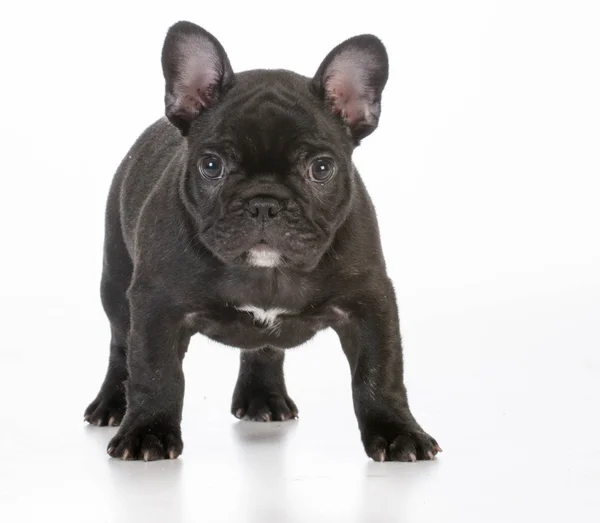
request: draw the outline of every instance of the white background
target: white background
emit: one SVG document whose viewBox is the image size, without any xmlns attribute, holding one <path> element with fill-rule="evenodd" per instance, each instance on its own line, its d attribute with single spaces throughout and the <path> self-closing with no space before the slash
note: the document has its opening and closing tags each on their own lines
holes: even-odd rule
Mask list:
<svg viewBox="0 0 600 523">
<path fill-rule="evenodd" d="M 227 521 L 275 522 L 499 521 L 597 521 L 600 517 L 599 383 L 600 373 L 600 4 L 595 1 L 557 1 L 284 2 L 168 2 L 4 2 L 0 8 L 0 151 L 1 155 L 0 216 L 0 521 Z M 237 353 L 197 336 L 186 358 L 187 387 L 183 429 L 186 448 L 179 461 L 166 463 L 123 463 L 108 459 L 104 449 L 115 429 L 85 427 L 83 410 L 94 397 L 106 370 L 109 334 L 98 296 L 105 198 L 115 168 L 140 131 L 163 114 L 160 51 L 167 27 L 179 19 L 190 19 L 211 31 L 224 46 L 235 69 L 283 67 L 311 76 L 332 46 L 355 33 L 373 32 L 385 42 L 391 59 L 380 127 L 354 155 L 377 208 L 387 262 L 398 293 L 405 347 L 406 379 L 414 414 L 445 450 L 434 463 L 371 464 L 364 455 L 352 410 L 347 364 L 333 332 L 324 332 L 287 358 L 288 389 L 301 410 L 299 421 L 273 425 L 238 423 L 228 412 L 237 369 Z"/>
</svg>

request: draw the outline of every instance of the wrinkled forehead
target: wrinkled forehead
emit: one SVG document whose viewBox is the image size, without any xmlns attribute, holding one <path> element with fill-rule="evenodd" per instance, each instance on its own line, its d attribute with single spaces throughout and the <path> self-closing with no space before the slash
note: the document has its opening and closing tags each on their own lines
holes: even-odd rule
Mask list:
<svg viewBox="0 0 600 523">
<path fill-rule="evenodd" d="M 331 116 L 326 114 L 321 102 L 310 92 L 308 79 L 292 73 L 275 71 L 256 71 L 238 78 L 235 86 L 227 93 L 218 109 L 214 111 L 211 124 L 205 136 L 208 141 L 226 139 L 234 147 L 241 160 L 245 163 L 260 159 L 283 159 L 300 154 L 316 154 L 321 152 L 338 150 L 344 147 L 343 133 L 337 121 Z"/>
</svg>

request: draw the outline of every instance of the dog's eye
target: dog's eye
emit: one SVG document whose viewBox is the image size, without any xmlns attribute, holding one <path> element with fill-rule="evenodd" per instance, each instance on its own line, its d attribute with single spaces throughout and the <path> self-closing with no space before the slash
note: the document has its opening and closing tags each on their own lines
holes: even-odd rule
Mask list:
<svg viewBox="0 0 600 523">
<path fill-rule="evenodd" d="M 222 160 L 218 157 L 214 155 L 206 155 L 201 158 L 198 163 L 198 168 L 200 172 L 206 179 L 211 180 L 216 180 L 221 178 L 224 174 L 224 168 Z"/>
<path fill-rule="evenodd" d="M 329 158 L 325 157 L 321 157 L 314 160 L 310 167 L 310 176 L 312 180 L 319 183 L 323 183 L 329 180 L 333 175 L 335 171 L 335 166 L 333 161 Z"/>
</svg>

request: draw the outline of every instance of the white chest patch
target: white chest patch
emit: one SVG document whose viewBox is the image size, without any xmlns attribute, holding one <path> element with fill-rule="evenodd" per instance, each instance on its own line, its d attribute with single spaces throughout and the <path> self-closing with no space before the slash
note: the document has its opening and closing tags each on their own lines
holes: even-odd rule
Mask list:
<svg viewBox="0 0 600 523">
<path fill-rule="evenodd" d="M 276 327 L 278 321 L 278 317 L 283 314 L 290 313 L 285 309 L 278 308 L 266 309 L 259 308 L 251 305 L 245 305 L 247 306 L 237 307 L 238 310 L 250 313 L 254 316 L 254 320 L 258 323 L 262 324 L 267 327 Z"/>
</svg>

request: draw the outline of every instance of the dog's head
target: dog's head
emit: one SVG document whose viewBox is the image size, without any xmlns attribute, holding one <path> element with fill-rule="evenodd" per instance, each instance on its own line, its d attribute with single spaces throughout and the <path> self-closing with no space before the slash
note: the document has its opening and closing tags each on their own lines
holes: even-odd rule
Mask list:
<svg viewBox="0 0 600 523">
<path fill-rule="evenodd" d="M 382 93 L 388 74 L 387 54 L 382 43 L 372 35 L 356 36 L 340 44 L 327 55 L 312 79 L 284 70 L 258 70 L 235 74 L 222 46 L 211 34 L 190 22 L 179 22 L 169 29 L 163 48 L 162 63 L 166 86 L 166 115 L 187 139 L 187 168 L 181 195 L 197 221 L 201 242 L 224 263 L 272 267 L 285 265 L 301 270 L 313 269 L 331 244 L 338 228 L 346 217 L 351 204 L 355 179 L 351 158 L 354 148 L 377 127 Z"/>
</svg>

